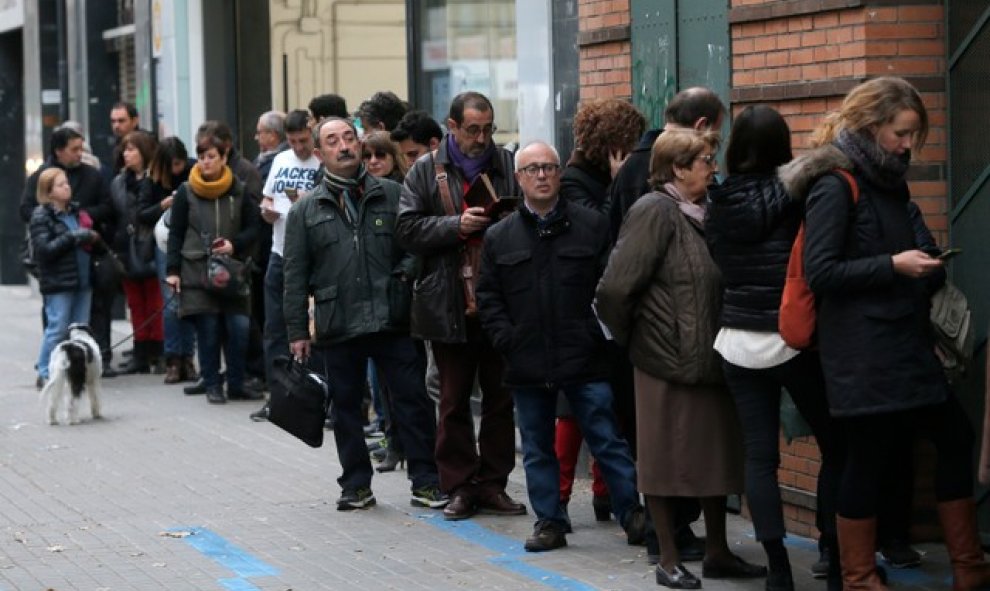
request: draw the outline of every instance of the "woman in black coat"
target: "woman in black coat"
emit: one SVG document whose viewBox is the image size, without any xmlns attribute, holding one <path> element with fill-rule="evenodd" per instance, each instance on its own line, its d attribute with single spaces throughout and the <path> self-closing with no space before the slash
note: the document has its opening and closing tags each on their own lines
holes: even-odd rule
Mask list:
<svg viewBox="0 0 990 591">
<path fill-rule="evenodd" d="M 808 155 L 809 160 L 827 152 L 845 156 L 859 189 L 859 199 L 854 204 L 849 183 L 837 174 L 826 174 L 815 181 L 807 198 L 805 264 L 808 282 L 816 297 L 818 337 L 830 408 L 846 439 L 848 451 L 837 500 L 837 528 L 845 589 L 886 590 L 875 570 L 876 518 L 882 467 L 904 453 L 911 453 L 913 437 L 919 431 L 932 438 L 937 454 L 935 488 L 938 510 L 953 567 L 955 590 L 969 590 L 990 585 L 990 565 L 985 563 L 976 528 L 972 467 L 973 434 L 965 413 L 949 387 L 934 351 L 934 337 L 929 319 L 930 297 L 945 278 L 938 250 L 919 226 L 921 218 L 911 203 L 906 178 L 912 149 L 923 145 L 928 129 L 927 111 L 917 90 L 901 78 L 883 77 L 864 82 L 849 92 L 838 112 L 829 115 L 811 140 L 819 149 Z"/>
<path fill-rule="evenodd" d="M 786 534 L 777 471 L 780 463 L 779 442 L 781 388 L 785 386 L 816 437 L 823 458 L 818 478 L 816 524 L 829 548 L 835 546 L 834 511 L 842 454 L 828 408 L 820 359 L 816 351 L 799 351 L 788 347 L 778 332 L 778 314 L 790 252 L 804 210 L 802 201 L 789 195 L 776 176 L 776 169 L 792 159 L 790 130 L 779 113 L 766 105 L 747 106 L 735 119 L 726 153 L 728 176 L 723 184 L 711 190 L 705 234 L 712 254 L 723 275 L 724 289 L 719 331 L 714 347 L 721 354 L 726 382 L 734 398 L 744 433 L 746 457 L 745 488 L 757 540 L 762 543 L 768 558 L 767 591 L 790 591 L 794 588 L 788 556 L 782 540 Z M 834 585 L 839 585 L 837 568 L 832 575 Z"/>
</svg>

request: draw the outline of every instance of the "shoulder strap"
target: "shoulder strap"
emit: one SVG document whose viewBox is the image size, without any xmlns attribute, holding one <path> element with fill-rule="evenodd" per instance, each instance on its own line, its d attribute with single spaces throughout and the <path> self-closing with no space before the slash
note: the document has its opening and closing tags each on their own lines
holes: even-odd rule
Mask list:
<svg viewBox="0 0 990 591">
<path fill-rule="evenodd" d="M 431 160 L 434 164 L 436 179 L 440 194 L 442 204 L 447 215 L 458 215 L 454 207 L 450 192 L 447 173 L 443 165 L 435 160 L 437 150 L 431 151 Z"/>
<path fill-rule="evenodd" d="M 842 168 L 838 168 L 834 170 L 840 176 L 844 178 L 849 185 L 853 204 L 859 203 L 858 202 L 860 194 L 858 184 L 850 171 Z"/>
</svg>

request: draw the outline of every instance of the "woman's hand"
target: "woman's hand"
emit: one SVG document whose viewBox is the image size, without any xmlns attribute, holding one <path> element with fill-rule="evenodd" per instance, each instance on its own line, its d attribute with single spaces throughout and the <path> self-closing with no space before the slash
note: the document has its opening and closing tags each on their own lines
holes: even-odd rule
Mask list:
<svg viewBox="0 0 990 591">
<path fill-rule="evenodd" d="M 942 261 L 932 257 L 920 250 L 915 249 L 902 252 L 892 256 L 892 260 L 895 273 L 913 278 L 920 278 L 928 275 L 943 267 Z"/>
<path fill-rule="evenodd" d="M 234 251 L 232 243 L 227 239 L 222 237 L 215 239 L 211 246 L 211 250 L 213 254 L 229 255 L 233 255 Z"/>
<path fill-rule="evenodd" d="M 609 161 L 611 178 L 613 179 L 617 176 L 618 172 L 629 157 L 629 153 L 624 153 L 618 150 L 614 151 L 609 151 Z"/>
<path fill-rule="evenodd" d="M 165 281 L 171 288 L 175 293 L 181 293 L 181 278 L 177 275 L 170 275 L 166 277 Z"/>
</svg>

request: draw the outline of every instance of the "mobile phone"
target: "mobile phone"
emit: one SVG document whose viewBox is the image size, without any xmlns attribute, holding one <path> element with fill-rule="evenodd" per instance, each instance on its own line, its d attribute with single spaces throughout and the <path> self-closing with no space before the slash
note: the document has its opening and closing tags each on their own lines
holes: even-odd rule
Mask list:
<svg viewBox="0 0 990 591">
<path fill-rule="evenodd" d="M 938 259 L 944 261 L 948 260 L 962 253 L 962 248 L 949 248 L 944 250 L 941 254 L 936 257 Z"/>
<path fill-rule="evenodd" d="M 284 189 L 285 196 L 291 201 L 295 201 L 298 197 L 298 190 L 295 188 L 288 188 L 288 187 Z"/>
</svg>

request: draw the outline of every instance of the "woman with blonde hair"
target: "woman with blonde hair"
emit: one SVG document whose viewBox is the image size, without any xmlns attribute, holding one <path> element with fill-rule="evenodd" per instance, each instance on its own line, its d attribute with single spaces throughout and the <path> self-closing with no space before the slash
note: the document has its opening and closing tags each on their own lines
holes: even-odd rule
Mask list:
<svg viewBox="0 0 990 591">
<path fill-rule="evenodd" d="M 718 135 L 690 130 L 669 130 L 660 135 L 652 148 L 650 183 L 654 191 L 640 198 L 627 213 L 597 292 L 597 308 L 600 317 L 620 345 L 627 347 L 633 367 L 637 422 L 636 436 L 638 488 L 646 497 L 660 543 L 660 561 L 656 569 L 656 583 L 675 589 L 699 589 L 702 582 L 682 565 L 675 538 L 669 497 L 699 497 L 705 517 L 707 535 L 702 573 L 705 578 L 752 578 L 765 576 L 766 569 L 748 563 L 730 551 L 726 539 L 726 496 L 743 491 L 742 435 L 733 400 L 724 384 L 719 360 L 713 348 L 722 296 L 721 276 L 708 251 L 704 235 L 707 189 L 717 170 Z"/>
<path fill-rule="evenodd" d="M 36 367 L 38 372 L 37 385 L 40 389 L 49 378 L 49 361 L 54 347 L 68 336 L 68 328 L 72 323 L 89 323 L 92 293 L 90 252 L 95 245 L 102 244 L 100 237 L 92 228 L 92 219 L 72 202 L 72 190 L 65 172 L 59 167 L 51 167 L 40 172 L 37 187 L 37 205 L 30 218 L 30 236 L 32 251 L 39 270 L 39 283 L 44 302 L 45 324 L 44 335 Z"/>
<path fill-rule="evenodd" d="M 923 433 L 933 441 L 937 454 L 935 489 L 939 515 L 953 567 L 953 589 L 960 591 L 990 586 L 990 567 L 985 563 L 976 524 L 972 469 L 973 433 L 963 409 L 949 387 L 934 351 L 934 339 L 929 318 L 930 297 L 946 279 L 939 251 L 916 206 L 911 202 L 906 177 L 913 149 L 923 146 L 928 130 L 928 115 L 918 91 L 902 78 L 884 77 L 864 82 L 849 92 L 838 111 L 829 115 L 813 137 L 814 150 L 785 167 L 780 177 L 794 190 L 807 192 L 805 260 L 807 279 L 816 299 L 818 339 L 830 410 L 846 440 L 848 451 L 837 500 L 837 527 L 844 589 L 877 591 L 887 589 L 875 570 L 876 518 L 883 467 L 911 450 L 915 433 Z M 838 174 L 813 175 L 822 161 L 850 171 L 860 194 L 854 203 L 850 183 Z"/>
</svg>

